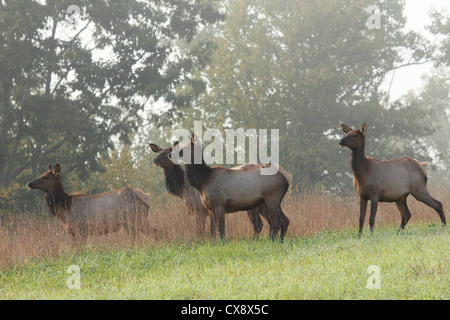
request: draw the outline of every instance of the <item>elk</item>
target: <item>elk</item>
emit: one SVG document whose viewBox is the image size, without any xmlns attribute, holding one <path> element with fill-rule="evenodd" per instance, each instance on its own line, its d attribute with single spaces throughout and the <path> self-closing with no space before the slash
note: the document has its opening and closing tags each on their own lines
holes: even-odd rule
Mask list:
<svg viewBox="0 0 450 320">
<path fill-rule="evenodd" d="M 28 189 L 37 189 L 45 192 L 45 201 L 52 215 L 58 218 L 75 242 L 85 242 L 88 236 L 100 235 L 115 232 L 122 227 L 128 231 L 132 236 L 134 241 L 138 230 L 146 235 L 150 235 L 150 228 L 147 220 L 149 205 L 148 207 L 149 195 L 138 189 L 130 188 L 123 188 L 119 190 L 107 192 L 95 195 L 79 194 L 68 194 L 64 192 L 60 176 L 60 172 L 61 168 L 60 164 L 56 164 L 53 169 L 49 163 L 48 171 L 26 185 Z"/>
<path fill-rule="evenodd" d="M 211 219 L 213 235 L 218 231 L 222 240 L 225 235 L 225 213 L 250 210 L 256 208 L 262 204 L 267 208 L 270 225 L 270 237 L 273 241 L 280 228 L 280 237 L 283 242 L 290 221 L 284 214 L 281 207 L 282 200 L 289 187 L 292 176 L 281 167 L 274 175 L 261 175 L 261 169 L 271 165 L 261 165 L 235 169 L 230 169 L 222 167 L 210 167 L 204 162 L 200 144 L 193 133 L 191 140 L 178 150 L 178 155 L 182 157 L 184 152 L 190 152 L 190 161 L 185 162 L 186 174 L 189 184 L 198 190 L 203 205 L 212 212 Z M 194 163 L 195 148 L 202 155 L 200 164 Z M 172 155 L 175 150 L 168 156 L 173 162 Z"/>
<path fill-rule="evenodd" d="M 394 159 L 383 161 L 378 160 L 374 158 L 365 156 L 365 137 L 367 129 L 365 122 L 360 130 L 354 130 L 343 124 L 340 125 L 346 136 L 339 141 L 340 147 L 347 147 L 351 149 L 351 166 L 354 176 L 353 185 L 360 199 L 359 237 L 361 236 L 368 202 L 371 201 L 369 224 L 372 233 L 379 201 L 380 202 L 395 202 L 401 214 L 401 222 L 399 231 L 404 229 L 411 216 L 410 212 L 407 205 L 407 197 L 411 194 L 414 198 L 432 208 L 437 212 L 443 225 L 446 226 L 446 220 L 443 209 L 442 203 L 433 198 L 429 193 L 426 187 L 427 179 L 427 173 L 425 168 L 428 164 L 425 162 L 419 162 L 415 159 L 405 157 L 401 159 Z"/>
<path fill-rule="evenodd" d="M 201 201 L 199 191 L 190 185 L 185 177 L 185 173 L 181 166 L 174 163 L 167 157 L 178 144 L 177 140 L 172 146 L 164 149 L 152 143 L 149 144 L 151 150 L 157 154 L 153 162 L 157 166 L 161 167 L 164 172 L 167 191 L 173 195 L 180 197 L 183 201 L 187 213 L 195 215 L 197 226 L 197 232 L 201 235 L 205 233 L 205 228 L 206 218 L 211 213 L 208 209 L 204 207 Z M 267 220 L 269 221 L 266 208 L 262 205 L 257 208 L 247 211 L 248 215 L 253 227 L 255 239 L 260 234 L 263 224 L 259 215 L 260 214 Z M 236 170 L 244 167 L 258 166 L 255 164 L 244 164 L 230 169 Z M 211 218 L 211 227 L 214 227 L 213 223 Z M 210 233 L 214 233 L 212 229 Z"/>
</svg>

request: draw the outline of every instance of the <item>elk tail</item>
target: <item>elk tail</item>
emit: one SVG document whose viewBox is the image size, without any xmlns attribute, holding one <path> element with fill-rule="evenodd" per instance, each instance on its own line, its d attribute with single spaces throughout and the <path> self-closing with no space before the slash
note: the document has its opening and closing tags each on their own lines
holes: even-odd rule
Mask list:
<svg viewBox="0 0 450 320">
<path fill-rule="evenodd" d="M 422 170 L 426 178 L 428 177 L 428 175 L 426 169 L 426 167 L 430 164 L 427 162 L 421 162 L 419 163 Z"/>
<path fill-rule="evenodd" d="M 292 182 L 292 175 L 285 170 L 284 168 L 280 167 L 279 166 L 279 170 L 283 175 L 286 179 L 289 184 L 289 186 Z"/>
</svg>

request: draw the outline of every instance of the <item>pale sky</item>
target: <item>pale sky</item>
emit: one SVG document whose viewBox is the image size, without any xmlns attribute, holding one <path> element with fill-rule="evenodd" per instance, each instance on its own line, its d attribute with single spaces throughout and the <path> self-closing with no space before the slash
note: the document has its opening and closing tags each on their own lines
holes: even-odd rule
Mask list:
<svg viewBox="0 0 450 320">
<path fill-rule="evenodd" d="M 445 11 L 450 15 L 450 0 L 406 0 L 404 14 L 407 19 L 407 23 L 406 28 L 422 33 L 424 31 L 424 27 L 430 23 L 429 14 L 430 9 L 434 7 L 441 12 Z M 411 66 L 399 69 L 395 73 L 394 79 L 392 85 L 390 95 L 390 100 L 392 101 L 407 93 L 410 90 L 414 90 L 419 89 L 422 83 L 421 76 L 427 73 L 429 73 L 432 68 L 432 63 L 428 63 L 423 65 Z M 392 73 L 386 77 L 386 87 L 387 89 L 392 78 Z"/>
</svg>

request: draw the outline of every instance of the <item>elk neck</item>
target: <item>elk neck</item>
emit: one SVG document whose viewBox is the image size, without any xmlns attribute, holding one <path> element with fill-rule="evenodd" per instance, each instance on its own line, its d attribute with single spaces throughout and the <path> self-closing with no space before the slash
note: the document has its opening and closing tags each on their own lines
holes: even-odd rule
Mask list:
<svg viewBox="0 0 450 320">
<path fill-rule="evenodd" d="M 185 173 L 183 169 L 178 165 L 172 165 L 174 166 L 168 168 L 164 168 L 164 172 L 167 190 L 172 194 L 179 197 L 183 197 L 183 196 L 185 192 Z"/>
<path fill-rule="evenodd" d="M 365 141 L 363 141 L 363 142 L 360 147 L 359 147 L 355 149 L 351 149 L 351 164 L 352 170 L 355 176 L 359 181 L 366 171 L 366 167 L 367 159 L 365 156 Z"/>
<path fill-rule="evenodd" d="M 188 181 L 192 186 L 202 192 L 202 188 L 203 184 L 207 182 L 211 174 L 212 170 L 204 161 L 202 158 L 202 163 L 200 164 L 186 164 L 186 174 Z"/>
<path fill-rule="evenodd" d="M 71 200 L 70 196 L 65 193 L 62 186 L 60 182 L 56 186 L 53 191 L 46 192 L 45 197 L 46 202 L 52 214 L 53 215 L 63 220 L 64 220 L 65 214 L 69 211 L 70 203 L 71 205 Z"/>
</svg>

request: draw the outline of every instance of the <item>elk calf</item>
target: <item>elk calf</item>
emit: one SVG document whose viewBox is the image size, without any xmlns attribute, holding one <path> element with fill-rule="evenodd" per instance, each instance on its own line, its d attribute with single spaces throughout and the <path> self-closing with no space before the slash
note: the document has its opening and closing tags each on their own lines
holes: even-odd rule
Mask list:
<svg viewBox="0 0 450 320">
<path fill-rule="evenodd" d="M 138 230 L 148 235 L 150 235 L 150 228 L 147 220 L 149 195 L 138 189 L 130 188 L 125 188 L 118 190 L 95 195 L 77 194 L 66 194 L 63 189 L 60 177 L 60 164 L 56 164 L 52 170 L 50 163 L 47 171 L 36 179 L 27 183 L 27 188 L 41 190 L 45 192 L 45 199 L 50 212 L 60 220 L 66 229 L 75 241 L 85 242 L 88 236 L 105 234 L 118 231 L 122 227 L 129 231 L 134 239 Z"/>
<path fill-rule="evenodd" d="M 353 185 L 360 198 L 360 207 L 359 236 L 361 236 L 365 217 L 368 200 L 371 201 L 369 222 L 371 231 L 373 231 L 378 202 L 395 202 L 401 214 L 401 224 L 398 230 L 403 230 L 411 216 L 406 199 L 410 193 L 413 197 L 431 207 L 438 213 L 443 225 L 446 226 L 446 220 L 442 204 L 431 196 L 426 188 L 427 178 L 427 173 L 425 169 L 427 163 L 418 161 L 407 157 L 400 159 L 393 159 L 385 161 L 381 161 L 374 158 L 365 156 L 365 136 L 367 129 L 367 125 L 363 124 L 361 130 L 353 130 L 345 125 L 341 124 L 341 128 L 347 135 L 338 142 L 341 147 L 347 147 L 351 149 L 351 166 L 354 176 Z"/>
</svg>

